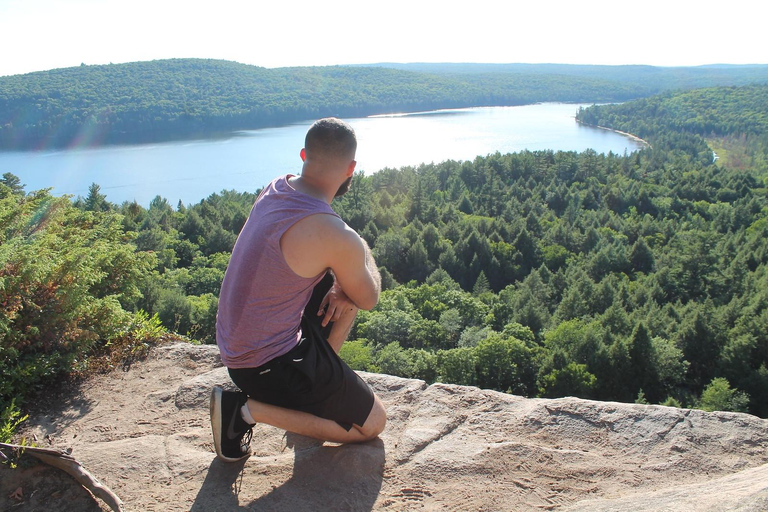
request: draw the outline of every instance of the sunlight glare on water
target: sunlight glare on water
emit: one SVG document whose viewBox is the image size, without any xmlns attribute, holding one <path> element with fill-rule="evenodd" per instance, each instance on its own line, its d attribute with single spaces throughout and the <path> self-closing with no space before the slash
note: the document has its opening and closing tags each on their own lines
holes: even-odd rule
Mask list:
<svg viewBox="0 0 768 512">
<path fill-rule="evenodd" d="M 312 120 L 283 127 L 237 132 L 226 138 L 129 146 L 111 146 L 98 148 L 40 152 L 0 152 L 0 174 L 10 172 L 18 176 L 29 191 L 52 187 L 55 195 L 86 196 L 91 183 L 97 183 L 110 202 L 136 201 L 145 207 L 158 194 L 175 205 L 179 200 L 189 205 L 223 190 L 255 191 L 280 174 L 301 172 L 300 152 L 306 132 Z M 590 147 L 600 153 L 633 151 L 641 147 L 640 143 L 617 133 L 581 126 L 573 118 L 580 105 L 540 104 L 517 107 L 487 107 L 352 119 L 348 119 L 358 135 L 357 169 L 370 174 L 386 167 L 395 168 L 449 160 L 465 161 L 496 152 L 506 153 L 528 150 L 582 151 Z"/>
</svg>

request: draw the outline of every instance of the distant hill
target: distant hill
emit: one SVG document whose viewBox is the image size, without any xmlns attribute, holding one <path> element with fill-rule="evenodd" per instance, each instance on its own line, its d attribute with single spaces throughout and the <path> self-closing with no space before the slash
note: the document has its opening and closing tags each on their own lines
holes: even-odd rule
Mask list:
<svg viewBox="0 0 768 512">
<path fill-rule="evenodd" d="M 113 65 L 81 66 L 0 78 L 0 149 L 28 149 L 168 140 L 206 136 L 217 133 L 279 125 L 327 116 L 356 117 L 376 114 L 463 107 L 528 104 L 545 101 L 570 102 L 619 102 L 648 95 L 650 90 L 642 80 L 622 81 L 594 73 L 590 76 L 562 73 L 558 66 L 551 70 L 532 68 L 530 73 L 521 68 L 514 72 L 491 72 L 480 66 L 474 73 L 448 73 L 437 67 L 428 72 L 376 66 L 301 67 L 270 69 L 218 60 L 174 59 Z"/>
<path fill-rule="evenodd" d="M 660 67 L 641 65 L 626 65 L 616 66 L 594 65 L 544 64 L 492 64 L 470 63 L 379 63 L 370 65 L 413 72 L 451 74 L 482 74 L 489 73 L 539 75 L 556 75 L 598 79 L 631 84 L 644 90 L 643 95 L 650 95 L 673 89 L 688 89 L 719 86 L 735 86 L 756 83 L 768 83 L 768 65 L 732 65 L 720 64 L 692 67 Z"/>
</svg>

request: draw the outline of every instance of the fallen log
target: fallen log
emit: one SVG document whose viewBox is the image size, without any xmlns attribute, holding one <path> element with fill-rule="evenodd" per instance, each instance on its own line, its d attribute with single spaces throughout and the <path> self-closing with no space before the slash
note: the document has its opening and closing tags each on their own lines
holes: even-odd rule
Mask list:
<svg viewBox="0 0 768 512">
<path fill-rule="evenodd" d="M 72 456 L 60 450 L 56 449 L 25 446 L 12 444 L 0 443 L 0 449 L 4 448 L 9 450 L 22 451 L 31 455 L 45 463 L 62 470 L 75 478 L 75 480 L 97 497 L 106 503 L 110 508 L 116 512 L 124 512 L 123 504 L 119 497 L 89 472 Z"/>
</svg>

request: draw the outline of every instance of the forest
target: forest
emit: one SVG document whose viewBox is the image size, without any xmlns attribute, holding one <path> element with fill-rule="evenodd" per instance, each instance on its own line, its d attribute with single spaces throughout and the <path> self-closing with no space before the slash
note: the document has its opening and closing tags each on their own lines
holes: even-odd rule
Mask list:
<svg viewBox="0 0 768 512">
<path fill-rule="evenodd" d="M 768 170 L 765 166 L 767 86 L 745 86 L 677 92 L 617 105 L 589 107 L 578 114 L 582 122 L 639 133 L 650 146 L 632 154 L 539 151 L 479 156 L 471 161 L 451 161 L 355 175 L 351 192 L 334 202 L 333 208 L 367 240 L 380 267 L 385 289 L 375 309 L 361 312 L 341 355 L 355 369 L 486 388 L 533 397 L 575 397 L 746 412 L 768 418 Z M 0 182 L 0 406 L 6 411 L 0 426 L 18 421 L 19 404 L 56 375 L 105 370 L 174 332 L 198 343 L 213 343 L 217 295 L 233 244 L 256 195 L 225 190 L 193 205 L 172 205 L 159 196 L 146 208 L 134 203 L 112 204 L 94 183 L 86 197 L 56 198 L 44 190 L 27 192 L 16 176 L 6 172 Z M 707 141 L 725 137 L 751 159 L 738 165 L 714 157 Z"/>
<path fill-rule="evenodd" d="M 348 118 L 379 114 L 481 106 L 508 106 L 546 102 L 614 103 L 647 96 L 665 90 L 768 81 L 768 66 L 742 66 L 679 68 L 660 68 L 644 66 L 490 65 L 400 65 L 305 67 L 270 69 L 218 60 L 174 59 L 124 64 L 77 67 L 0 77 L 0 150 L 32 150 L 186 139 L 287 124 L 331 115 Z"/>
</svg>

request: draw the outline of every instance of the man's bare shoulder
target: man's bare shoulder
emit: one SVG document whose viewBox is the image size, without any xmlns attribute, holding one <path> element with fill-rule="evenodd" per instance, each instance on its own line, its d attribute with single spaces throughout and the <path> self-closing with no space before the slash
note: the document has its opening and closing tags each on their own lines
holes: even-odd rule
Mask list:
<svg viewBox="0 0 768 512">
<path fill-rule="evenodd" d="M 281 240 L 281 248 L 288 264 L 297 274 L 307 277 L 312 277 L 325 269 L 337 266 L 339 257 L 361 243 L 358 235 L 339 217 L 329 214 L 313 214 L 299 221 L 290 228 L 283 236 Z"/>
<path fill-rule="evenodd" d="M 380 291 L 380 277 L 374 261 L 365 241 L 340 218 L 326 214 L 308 217 L 290 229 L 283 237 L 281 244 L 284 257 L 292 270 L 302 277 L 313 277 L 328 269 L 333 271 L 336 281 L 348 298 L 361 309 L 370 309 L 376 305 Z"/>
<path fill-rule="evenodd" d="M 312 239 L 321 238 L 327 238 L 331 241 L 340 241 L 346 238 L 357 237 L 356 233 L 339 217 L 331 214 L 320 213 L 308 216 L 297 222 L 288 230 L 284 236 L 290 234 L 295 235 L 300 233 L 302 239 L 308 236 Z"/>
</svg>

